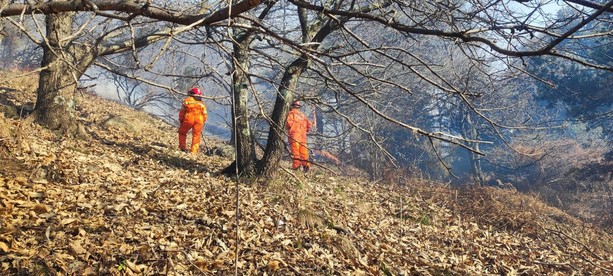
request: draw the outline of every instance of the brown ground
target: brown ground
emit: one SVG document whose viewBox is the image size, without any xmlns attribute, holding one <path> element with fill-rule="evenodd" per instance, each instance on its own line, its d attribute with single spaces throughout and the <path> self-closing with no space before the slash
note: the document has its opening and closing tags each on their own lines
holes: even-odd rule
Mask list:
<svg viewBox="0 0 613 276">
<path fill-rule="evenodd" d="M 308 178 L 282 170 L 274 180 L 241 179 L 238 188 L 234 180 L 215 174 L 231 162 L 227 157 L 201 155 L 194 157 L 176 151 L 176 128 L 147 115 L 90 95 L 81 95 L 79 99 L 90 103 L 79 110 L 79 120 L 88 134 L 88 139 L 71 139 L 57 136 L 11 111 L 0 115 L 0 274 L 125 275 L 139 274 L 152 275 L 224 275 L 228 274 L 253 275 L 474 275 L 492 274 L 561 275 L 581 274 L 604 275 L 613 273 L 613 239 L 608 235 L 530 197 L 511 190 L 488 188 L 454 190 L 438 184 L 406 179 L 403 186 L 370 183 L 364 179 L 337 175 L 317 167 Z M 7 110 L 33 103 L 33 91 L 18 86 L 13 90 L 0 88 L 0 101 Z"/>
</svg>

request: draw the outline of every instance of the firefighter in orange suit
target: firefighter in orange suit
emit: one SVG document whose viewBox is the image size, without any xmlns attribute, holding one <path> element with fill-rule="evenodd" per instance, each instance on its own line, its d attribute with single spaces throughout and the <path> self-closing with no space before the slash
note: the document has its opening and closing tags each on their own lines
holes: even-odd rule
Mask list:
<svg viewBox="0 0 613 276">
<path fill-rule="evenodd" d="M 302 168 L 305 173 L 309 171 L 310 165 L 309 158 L 309 154 L 307 146 L 307 132 L 311 130 L 312 125 L 311 121 L 299 110 L 302 106 L 301 101 L 295 101 L 291 104 L 291 108 L 287 116 L 286 127 L 288 134 L 288 141 L 292 158 L 292 169 L 295 170 Z"/>
<path fill-rule="evenodd" d="M 179 115 L 180 126 L 178 130 L 179 136 L 179 146 L 180 150 L 187 152 L 186 143 L 187 134 L 190 129 L 192 130 L 192 138 L 191 147 L 189 151 L 190 152 L 195 155 L 198 151 L 200 143 L 202 130 L 207 119 L 207 112 L 206 105 L 203 103 L 201 98 L 203 94 L 202 90 L 198 88 L 192 88 L 188 93 L 190 96 L 184 99 Z"/>
</svg>

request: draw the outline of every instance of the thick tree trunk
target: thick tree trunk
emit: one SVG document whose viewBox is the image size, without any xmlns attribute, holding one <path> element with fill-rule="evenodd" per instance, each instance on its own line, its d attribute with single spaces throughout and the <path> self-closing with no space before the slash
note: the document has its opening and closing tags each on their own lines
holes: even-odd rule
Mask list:
<svg viewBox="0 0 613 276">
<path fill-rule="evenodd" d="M 273 111 L 271 124 L 266 147 L 263 158 L 259 163 L 257 169 L 258 174 L 267 177 L 273 176 L 284 154 L 286 133 L 284 127 L 287 114 L 294 99 L 294 95 L 299 79 L 308 67 L 309 61 L 307 55 L 303 55 L 292 62 L 285 72 L 280 84 L 280 88 L 278 93 Z M 304 10 L 300 8 L 299 13 L 303 34 L 303 42 L 322 42 L 328 35 L 341 26 L 336 20 L 326 21 L 313 22 L 310 28 L 308 25 L 307 18 Z M 318 43 L 312 49 L 316 49 L 322 45 Z M 341 21 L 345 22 L 346 18 Z M 314 27 L 319 25 L 319 28 Z"/>
<path fill-rule="evenodd" d="M 253 176 L 255 172 L 255 146 L 250 128 L 248 104 L 249 86 L 249 78 L 248 74 L 249 66 L 249 47 L 252 42 L 254 37 L 252 33 L 239 32 L 233 38 L 236 42 L 233 46 L 233 60 L 232 87 L 233 107 L 232 105 L 233 130 L 231 136 L 231 141 L 236 143 L 236 160 L 230 165 L 221 171 L 224 174 L 237 174 L 243 176 Z"/>
<path fill-rule="evenodd" d="M 248 108 L 249 82 L 248 76 L 249 60 L 249 46 L 253 39 L 253 35 L 248 35 L 239 39 L 235 39 L 240 43 L 234 45 L 234 56 L 233 91 L 234 103 L 233 108 L 234 128 L 233 137 L 236 142 L 236 147 L 237 159 L 234 165 L 238 165 L 238 171 L 239 175 L 252 176 L 255 172 L 255 146 L 250 128 Z"/>
<path fill-rule="evenodd" d="M 286 136 L 284 128 L 286 118 L 290 105 L 294 98 L 294 93 L 298 82 L 302 74 L 308 67 L 308 57 L 303 55 L 290 64 L 286 70 L 280 84 L 280 88 L 277 95 L 269 128 L 268 138 L 263 158 L 258 162 L 255 173 L 260 176 L 271 177 L 276 172 L 282 157 L 285 153 L 284 149 L 285 145 L 284 140 Z M 253 148 L 237 148 L 237 153 L 243 151 L 243 159 L 253 153 L 254 157 L 245 160 L 238 159 L 239 168 L 251 168 L 251 163 L 255 158 L 254 150 L 256 146 L 250 136 L 251 134 L 248 128 L 248 118 L 246 113 L 243 119 L 241 114 L 235 113 L 235 118 L 238 129 L 236 135 L 237 142 L 249 138 L 249 144 L 245 142 L 244 146 L 249 145 Z M 321 42 L 333 30 L 332 25 L 338 26 L 335 21 L 330 21 L 322 26 L 319 30 L 308 30 L 304 14 L 304 10 L 302 10 L 301 21 L 303 28 L 303 42 Z M 246 100 L 246 89 L 243 94 L 238 94 Z M 238 119 L 245 120 L 246 124 L 239 124 Z M 243 135 L 244 139 L 239 139 L 238 135 Z M 250 40 L 249 45 L 254 36 L 249 36 Z M 238 82 L 235 81 L 235 90 Z M 246 81 L 239 84 L 248 84 Z M 242 166 L 240 162 L 246 162 Z M 242 111 L 237 108 L 236 112 Z M 314 25 L 320 25 L 315 22 Z M 237 103 L 239 98 L 243 98 L 237 97 Z"/>
<path fill-rule="evenodd" d="M 305 71 L 308 65 L 308 59 L 303 56 L 293 62 L 286 70 L 281 82 L 279 92 L 277 95 L 273 112 L 266 148 L 262 159 L 258 166 L 258 174 L 267 177 L 273 176 L 284 154 L 285 143 L 284 140 L 286 136 L 284 127 L 287 114 L 290 108 L 290 104 L 294 98 L 294 92 L 301 74 Z"/>
<path fill-rule="evenodd" d="M 93 55 L 82 48 L 71 46 L 69 41 L 60 41 L 64 38 L 72 34 L 73 13 L 46 15 L 47 44 L 43 44 L 43 57 L 41 65 L 43 69 L 40 74 L 35 112 L 39 123 L 47 128 L 58 131 L 64 134 L 73 135 L 77 133 L 77 124 L 73 114 L 76 106 L 75 95 L 78 80 L 83 74 L 83 70 L 89 66 L 93 60 Z"/>
</svg>

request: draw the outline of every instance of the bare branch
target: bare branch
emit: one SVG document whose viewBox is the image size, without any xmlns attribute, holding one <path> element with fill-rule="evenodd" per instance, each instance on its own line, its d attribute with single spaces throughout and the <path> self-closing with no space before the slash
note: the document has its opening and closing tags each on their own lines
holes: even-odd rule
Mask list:
<svg viewBox="0 0 613 276">
<path fill-rule="evenodd" d="M 163 21 L 175 23 L 183 25 L 190 25 L 199 22 L 198 26 L 208 25 L 234 17 L 259 5 L 262 0 L 244 0 L 233 5 L 219 10 L 209 15 L 189 15 L 171 12 L 170 10 L 149 5 L 144 5 L 137 1 L 113 0 L 89 0 L 85 1 L 79 0 L 71 1 L 57 1 L 43 2 L 32 4 L 11 4 L 6 6 L 0 13 L 0 17 L 15 16 L 23 13 L 32 14 L 50 14 L 67 12 L 84 11 L 98 12 L 101 11 L 116 11 L 131 14 L 134 16 L 143 16 Z M 122 19 L 128 20 L 130 17 Z M 121 19 L 115 16 L 113 18 Z"/>
</svg>

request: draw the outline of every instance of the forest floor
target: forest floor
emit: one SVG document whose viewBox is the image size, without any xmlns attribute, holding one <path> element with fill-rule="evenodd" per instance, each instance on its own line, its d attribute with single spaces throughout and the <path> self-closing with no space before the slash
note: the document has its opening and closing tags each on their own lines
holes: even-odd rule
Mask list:
<svg viewBox="0 0 613 276">
<path fill-rule="evenodd" d="M 326 169 L 315 167 L 308 177 L 282 168 L 273 180 L 241 179 L 229 178 L 216 173 L 231 163 L 232 159 L 203 153 L 193 156 L 177 151 L 176 128 L 147 114 L 86 93 L 78 96 L 77 118 L 86 136 L 79 138 L 68 138 L 57 135 L 35 124 L 22 112 L 32 106 L 34 91 L 17 81 L 9 87 L 0 87 L 0 196 L 0 274 L 23 275 L 289 275 L 481 275 L 485 274 L 566 275 L 578 274 L 605 275 L 613 273 L 613 237 L 604 232 L 530 196 L 511 190 L 475 187 L 456 189 L 418 179 L 405 180 L 401 184 L 373 183 L 362 177 L 342 174 L 337 168 Z M 208 140 L 209 148 L 222 148 L 222 143 Z M 290 162 L 284 161 L 281 166 L 288 169 Z"/>
</svg>

